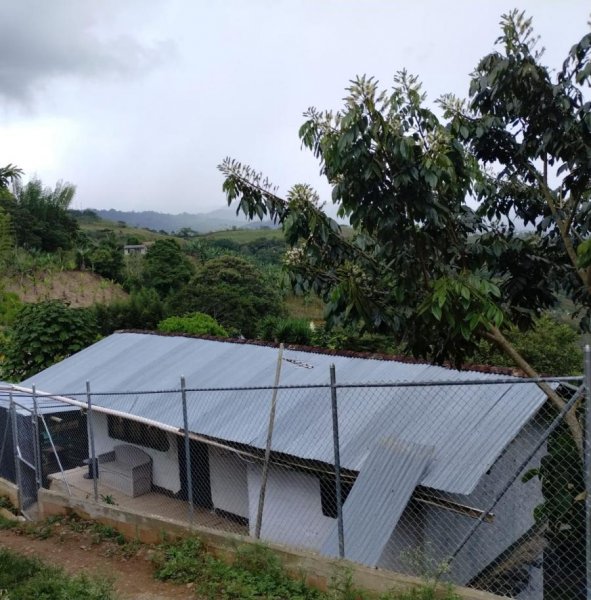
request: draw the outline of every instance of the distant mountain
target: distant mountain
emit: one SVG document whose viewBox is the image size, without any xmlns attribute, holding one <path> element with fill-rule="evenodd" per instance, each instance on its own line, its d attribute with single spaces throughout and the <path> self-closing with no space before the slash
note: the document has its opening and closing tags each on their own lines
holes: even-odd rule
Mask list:
<svg viewBox="0 0 591 600">
<path fill-rule="evenodd" d="M 131 226 L 155 230 L 157 231 L 176 232 L 184 228 L 189 228 L 200 233 L 205 233 L 234 228 L 232 227 L 255 229 L 265 227 L 275 228 L 271 221 L 249 221 L 244 217 L 236 215 L 234 210 L 230 208 L 222 208 L 207 213 L 193 214 L 188 213 L 172 214 L 163 213 L 152 211 L 121 211 L 113 209 L 90 209 L 102 218 L 116 222 L 121 221 Z"/>
</svg>

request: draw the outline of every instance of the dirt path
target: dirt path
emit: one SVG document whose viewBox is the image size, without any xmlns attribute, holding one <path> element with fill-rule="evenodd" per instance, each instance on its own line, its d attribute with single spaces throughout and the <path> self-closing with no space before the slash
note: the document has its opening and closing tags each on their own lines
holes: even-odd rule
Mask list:
<svg viewBox="0 0 591 600">
<path fill-rule="evenodd" d="M 61 567 L 70 574 L 84 573 L 100 575 L 112 580 L 118 598 L 132 600 L 161 600 L 196 599 L 195 594 L 189 586 L 176 585 L 158 581 L 153 578 L 153 568 L 150 560 L 151 552 L 149 546 L 142 546 L 135 556 L 127 558 L 116 552 L 116 546 L 113 542 L 94 544 L 87 535 L 66 531 L 46 539 L 36 539 L 11 530 L 0 530 L 0 546 L 13 550 L 23 555 L 37 557 L 47 564 Z"/>
</svg>

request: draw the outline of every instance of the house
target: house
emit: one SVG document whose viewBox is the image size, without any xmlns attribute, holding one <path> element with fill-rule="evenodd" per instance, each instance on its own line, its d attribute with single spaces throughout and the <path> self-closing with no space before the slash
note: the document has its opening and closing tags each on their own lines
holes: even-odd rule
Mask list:
<svg viewBox="0 0 591 600">
<path fill-rule="evenodd" d="M 515 542 L 534 529 L 533 510 L 543 499 L 538 481 L 515 479 L 489 516 L 489 503 L 508 485 L 518 465 L 531 454 L 530 466 L 538 465 L 546 447 L 535 448 L 542 431 L 536 416 L 545 404 L 545 396 L 534 383 L 484 372 L 461 372 L 427 364 L 340 355 L 310 349 L 290 348 L 285 352 L 281 374 L 281 386 L 299 386 L 278 391 L 261 539 L 312 549 L 332 556 L 337 554 L 333 440 L 328 365 L 335 364 L 338 385 L 338 405 L 341 463 L 346 499 L 343 506 L 346 557 L 361 563 L 404 571 L 410 570 L 408 556 L 418 551 L 426 562 L 438 563 L 451 555 L 481 515 L 484 521 L 463 547 L 451 565 L 450 578 L 459 585 L 473 581 Z M 272 389 L 276 367 L 277 351 L 274 345 L 133 332 L 118 332 L 21 383 L 52 394 L 83 394 L 88 379 L 93 396 L 96 453 L 108 452 L 123 441 L 138 446 L 153 458 L 153 488 L 187 498 L 181 397 L 178 391 L 181 374 L 186 377 L 194 500 L 200 505 L 240 519 L 254 532 Z M 512 591 L 519 598 L 539 598 L 544 568 L 536 558 L 519 562 L 520 589 Z M 397 386 L 372 386 L 369 382 L 407 382 Z"/>
<path fill-rule="evenodd" d="M 128 256 L 129 255 L 143 255 L 147 253 L 147 245 L 143 244 L 129 244 L 123 246 L 124 255 Z"/>
</svg>

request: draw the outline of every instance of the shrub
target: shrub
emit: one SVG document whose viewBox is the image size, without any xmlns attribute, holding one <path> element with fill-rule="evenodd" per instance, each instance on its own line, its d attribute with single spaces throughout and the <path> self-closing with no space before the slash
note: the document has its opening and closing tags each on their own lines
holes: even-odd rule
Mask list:
<svg viewBox="0 0 591 600">
<path fill-rule="evenodd" d="M 26 304 L 16 314 L 13 325 L 8 329 L 2 369 L 2 377 L 14 380 L 24 379 L 44 369 L 93 343 L 97 339 L 98 329 L 94 314 L 89 309 L 71 308 L 63 302 L 55 300 L 32 304 Z"/>
<path fill-rule="evenodd" d="M 312 342 L 313 333 L 308 320 L 304 319 L 288 318 L 283 318 L 271 316 L 264 318 L 261 322 L 259 328 L 259 337 L 263 339 L 295 344 L 306 345 L 310 345 Z"/>
<path fill-rule="evenodd" d="M 101 335 L 108 335 L 119 329 L 154 329 L 164 316 L 164 308 L 159 296 L 154 289 L 142 289 L 132 293 L 128 299 L 116 301 L 108 305 L 97 304 L 93 307 L 93 311 L 99 324 Z"/>
<path fill-rule="evenodd" d="M 222 337 L 227 337 L 229 333 L 212 317 L 204 313 L 196 312 L 191 314 L 183 316 L 172 316 L 160 322 L 157 327 L 159 331 L 175 333 L 183 333 L 201 335 L 210 335 Z"/>
</svg>

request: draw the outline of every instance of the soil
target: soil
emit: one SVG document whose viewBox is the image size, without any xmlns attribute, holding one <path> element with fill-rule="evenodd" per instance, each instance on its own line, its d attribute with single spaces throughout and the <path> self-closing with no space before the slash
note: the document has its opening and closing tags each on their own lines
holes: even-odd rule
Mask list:
<svg viewBox="0 0 591 600">
<path fill-rule="evenodd" d="M 16 277 L 9 278 L 5 282 L 5 289 L 18 295 L 21 301 L 30 303 L 56 299 L 67 301 L 72 307 L 87 307 L 97 303 L 108 304 L 114 301 L 128 298 L 127 294 L 120 285 L 111 282 L 93 273 L 86 271 L 57 271 L 55 272 L 38 272 L 20 278 Z"/>
<path fill-rule="evenodd" d="M 25 556 L 35 556 L 46 564 L 63 568 L 66 572 L 73 575 L 81 572 L 97 575 L 111 580 L 118 598 L 130 600 L 160 600 L 197 599 L 191 585 L 176 585 L 154 579 L 151 558 L 153 551 L 150 546 L 142 545 L 134 556 L 128 557 L 123 556 L 120 548 L 114 542 L 104 541 L 97 544 L 89 533 L 78 533 L 65 528 L 46 539 L 36 539 L 16 530 L 0 530 L 0 546 L 14 551 Z"/>
</svg>

